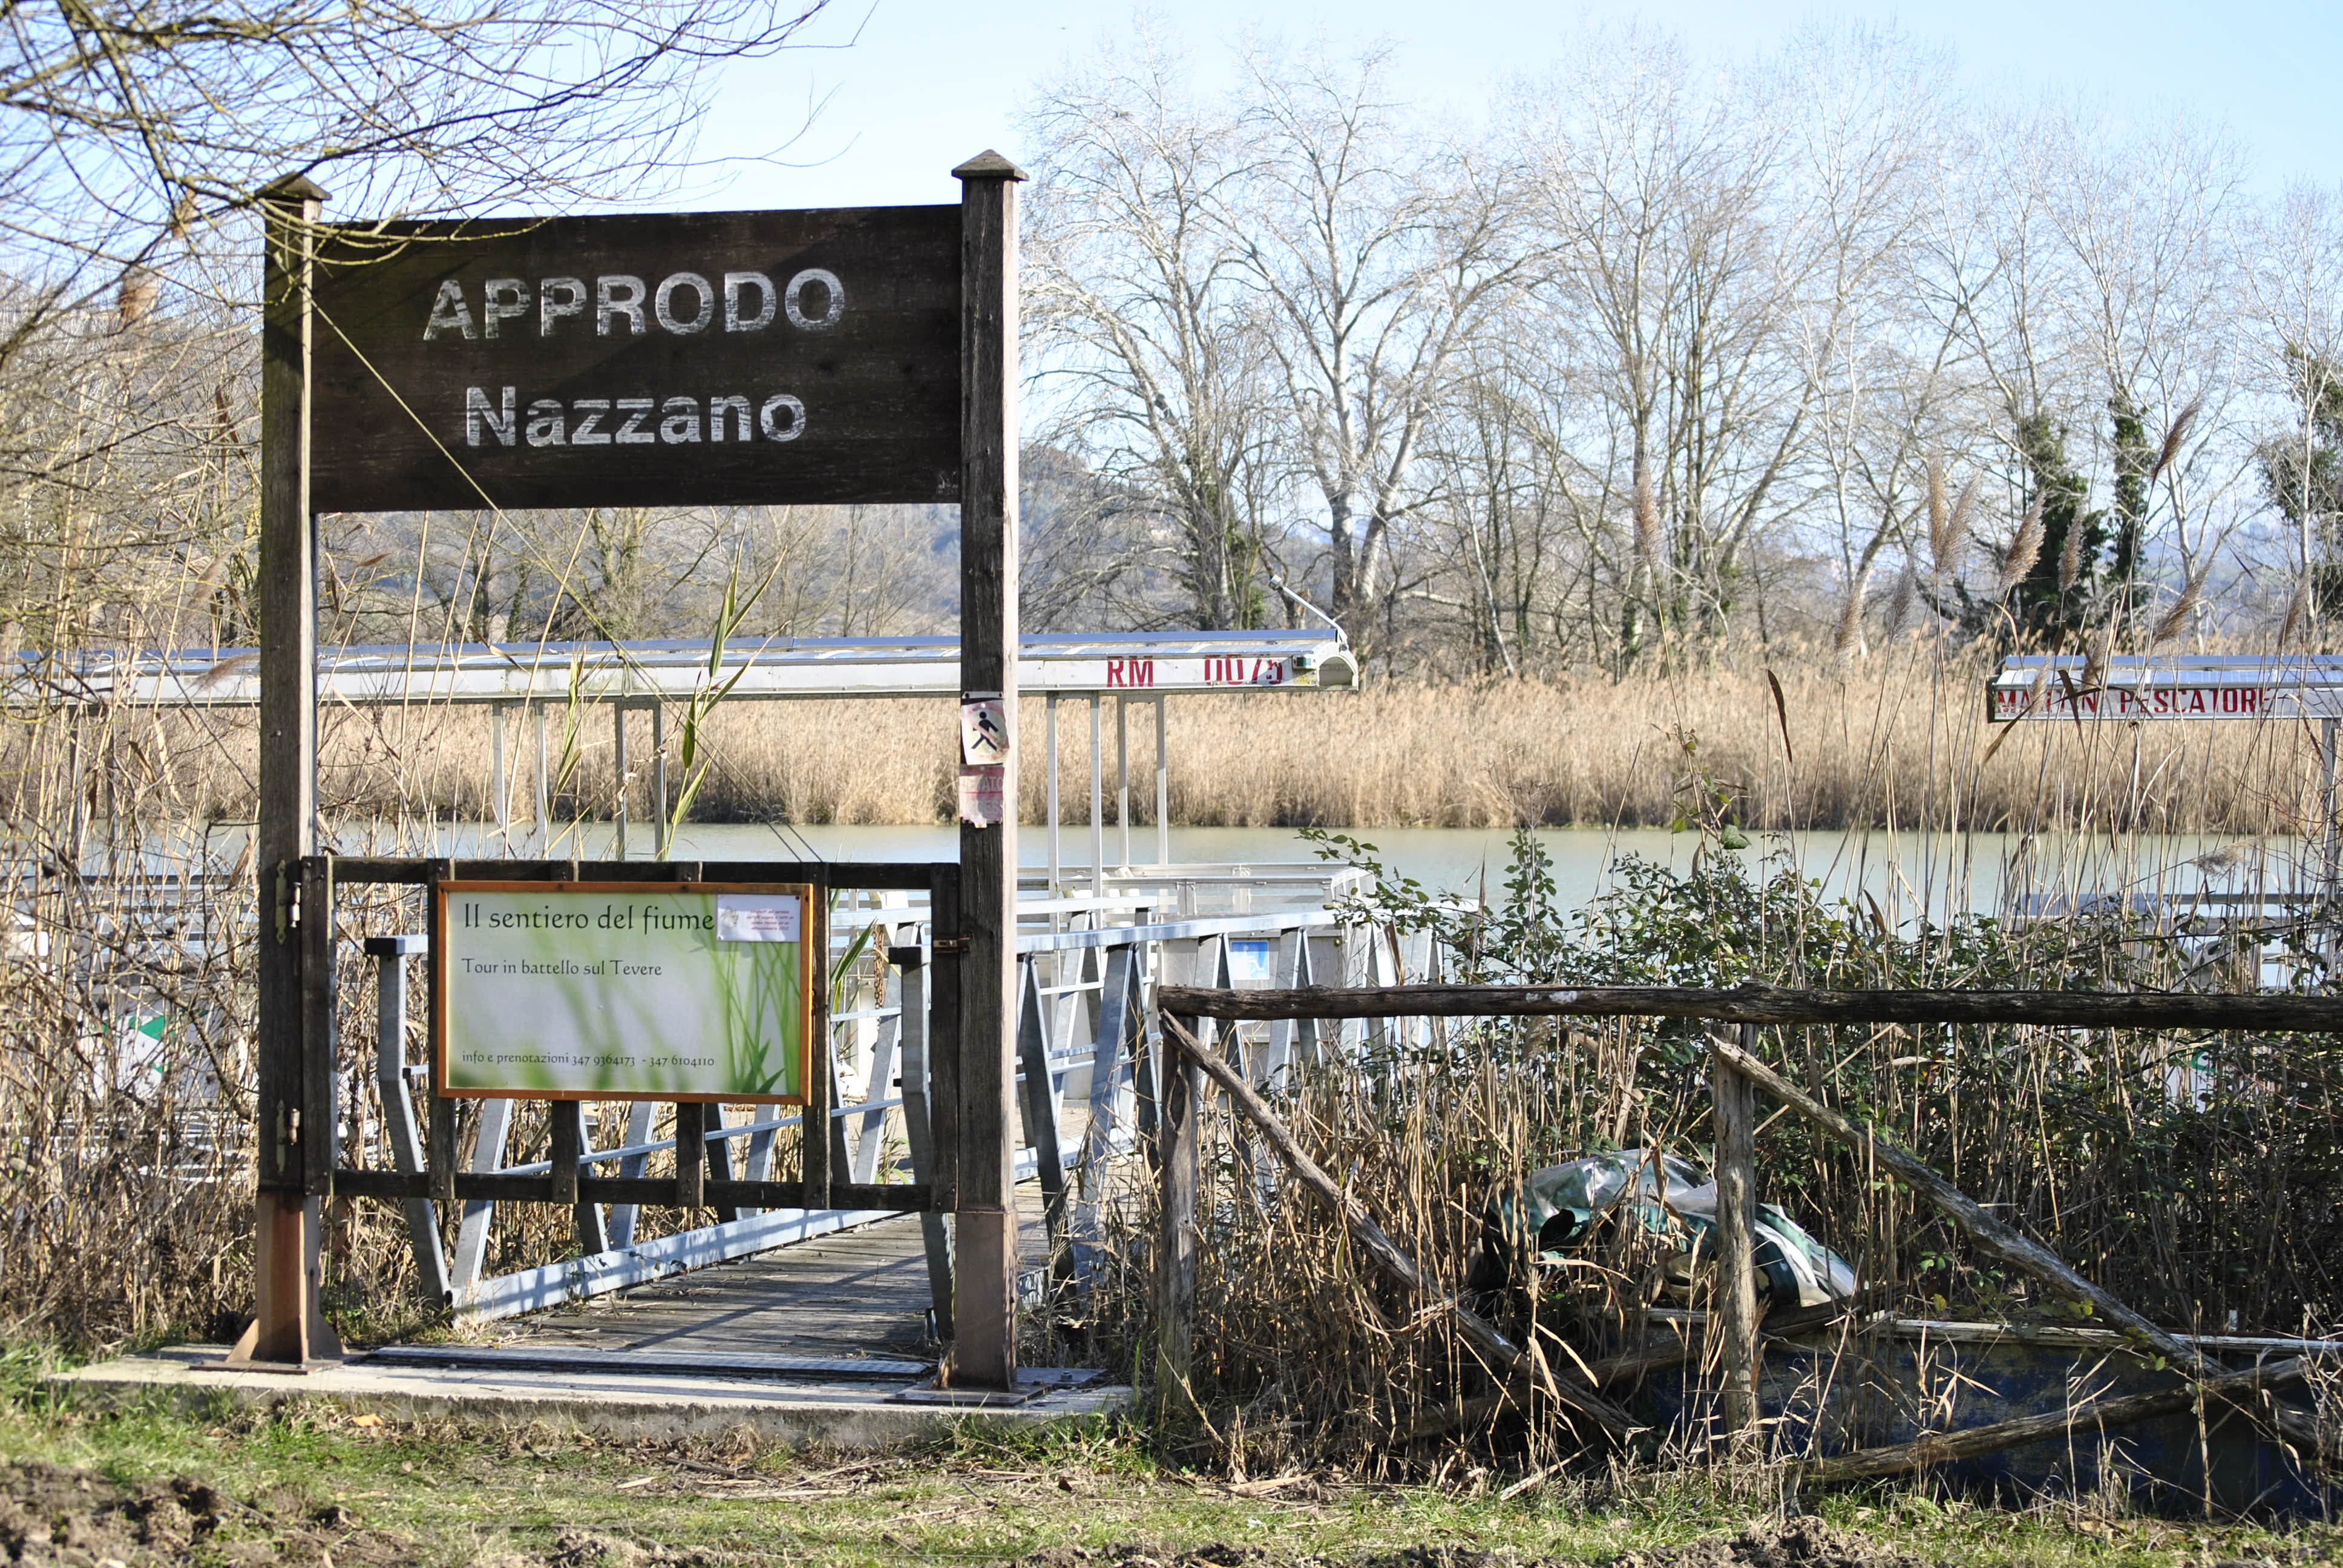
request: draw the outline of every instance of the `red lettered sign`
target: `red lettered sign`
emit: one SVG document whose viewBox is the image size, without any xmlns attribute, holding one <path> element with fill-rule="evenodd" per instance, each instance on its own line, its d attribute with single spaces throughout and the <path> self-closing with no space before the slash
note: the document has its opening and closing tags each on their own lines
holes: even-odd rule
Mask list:
<svg viewBox="0 0 2343 1568">
<path fill-rule="evenodd" d="M 2272 715 L 2279 694 L 2276 687 L 2241 684 L 2153 686 L 2145 688 L 2071 686 L 2055 678 L 2038 689 L 1995 684 L 1989 690 L 1989 716 L 1995 723 L 2024 719 L 2113 719 L 2117 720 L 2258 719 Z"/>
</svg>

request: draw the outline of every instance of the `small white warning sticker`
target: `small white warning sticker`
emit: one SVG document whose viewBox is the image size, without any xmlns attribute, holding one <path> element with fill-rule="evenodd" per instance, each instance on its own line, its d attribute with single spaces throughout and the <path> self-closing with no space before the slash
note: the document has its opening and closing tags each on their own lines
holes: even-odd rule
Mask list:
<svg viewBox="0 0 2343 1568">
<path fill-rule="evenodd" d="M 719 942 L 796 943 L 801 940 L 801 903 L 797 897 L 751 894 L 719 894 L 717 899 L 716 936 Z"/>
<path fill-rule="evenodd" d="M 959 813 L 961 825 L 980 828 L 999 827 L 1004 819 L 1006 767 L 999 766 L 962 767 L 959 779 Z"/>
</svg>

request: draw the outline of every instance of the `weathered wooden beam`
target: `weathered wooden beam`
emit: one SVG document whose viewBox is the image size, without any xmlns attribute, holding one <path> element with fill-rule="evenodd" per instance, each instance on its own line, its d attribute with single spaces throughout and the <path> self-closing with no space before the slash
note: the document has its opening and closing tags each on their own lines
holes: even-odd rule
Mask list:
<svg viewBox="0 0 2343 1568">
<path fill-rule="evenodd" d="M 1018 1219 L 1013 1191 L 1016 902 L 1018 869 L 1017 725 L 1018 568 L 1018 184 L 1026 176 L 1006 159 L 989 150 L 952 171 L 962 186 L 960 515 L 961 698 L 998 700 L 1011 733 L 1001 777 L 999 820 L 982 826 L 964 814 L 960 830 L 961 920 L 960 1069 L 962 1101 L 956 1181 L 954 1341 L 945 1375 L 953 1385 L 1008 1390 L 1016 1384 Z"/>
<path fill-rule="evenodd" d="M 1305 988 L 1295 990 L 1222 990 L 1166 986 L 1158 1004 L 1177 1014 L 1225 1020 L 1333 1019 L 1418 1016 L 1638 1016 L 1693 1018 L 1766 1025 L 1821 1025 L 1886 1022 L 2012 1024 L 2084 1028 L 2247 1030 L 2343 1033 L 2343 999 L 2259 994 L 1903 990 L 1837 991 L 1759 986 L 1732 988 L 1414 985 L 1374 988 Z"/>
<path fill-rule="evenodd" d="M 1192 1321 L 1196 1277 L 1195 1212 L 1201 1180 L 1200 1105 L 1202 1075 L 1195 1060 L 1182 1059 L 1167 1063 L 1156 1124 L 1158 1176 L 1161 1183 L 1158 1248 L 1153 1285 L 1155 1292 L 1158 1414 L 1161 1420 L 1178 1422 L 1192 1402 Z"/>
<path fill-rule="evenodd" d="M 319 1218 L 316 1198 L 331 1166 L 331 1110 L 319 1119 L 305 1031 L 314 1010 L 302 988 L 302 935 L 293 919 L 303 859 L 315 850 L 317 809 L 316 534 L 310 502 L 312 263 L 324 190 L 296 175 L 264 190 L 264 227 L 259 523 L 260 697 L 255 871 L 259 916 L 256 969 L 256 1317 L 229 1359 L 297 1365 L 330 1351 L 320 1340 L 315 1271 Z"/>
<path fill-rule="evenodd" d="M 836 1095 L 835 1043 L 830 1020 L 830 999 L 828 928 L 829 888 L 817 884 L 808 908 L 805 930 L 808 970 L 804 981 L 811 990 L 809 1029 L 799 1088 L 804 1099 L 799 1125 L 800 1179 L 810 1207 L 828 1207 L 828 1193 L 836 1176 L 833 1117 Z"/>
<path fill-rule="evenodd" d="M 668 883 L 681 881 L 739 882 L 809 882 L 858 890 L 927 890 L 931 885 L 937 863 L 910 862 L 663 861 L 598 861 L 466 859 L 453 860 L 410 857 L 334 857 L 332 875 L 339 885 L 423 885 L 439 879 L 542 881 L 563 882 L 579 879 Z"/>
<path fill-rule="evenodd" d="M 446 1064 L 437 1048 L 441 1034 L 438 1022 L 445 996 L 445 942 L 446 897 L 437 891 L 427 899 L 427 1036 L 433 1043 L 429 1062 L 428 1096 L 426 1112 L 427 1196 L 442 1206 L 456 1202 L 455 1181 L 458 1161 L 458 1101 L 446 1093 Z M 429 862 L 435 870 L 434 881 L 453 880 L 453 862 L 444 859 Z M 451 1271 L 450 1285 L 457 1282 Z"/>
<path fill-rule="evenodd" d="M 1758 1422 L 1757 1370 L 1760 1349 L 1755 1280 L 1756 1187 L 1755 1152 L 1755 1098 L 1749 1080 L 1720 1054 L 1711 1056 L 1711 1079 L 1716 1194 L 1716 1266 L 1715 1307 L 1722 1327 L 1723 1413 L 1726 1429 L 1737 1438 L 1754 1431 Z M 1741 1025 L 1743 1046 L 1753 1046 L 1756 1025 Z"/>
<path fill-rule="evenodd" d="M 1307 1191 L 1342 1221 L 1371 1262 L 1383 1274 L 1411 1292 L 1443 1305 L 1454 1317 L 1461 1333 L 1502 1378 L 1526 1372 L 1552 1396 L 1622 1437 L 1640 1429 L 1632 1416 L 1571 1376 L 1538 1363 L 1494 1325 L 1436 1287 L 1355 1200 L 1346 1193 L 1311 1159 L 1290 1131 L 1231 1065 L 1204 1047 L 1168 1011 L 1160 1015 L 1164 1040 L 1213 1081 L 1259 1131 Z"/>
<path fill-rule="evenodd" d="M 928 1111 L 931 1141 L 933 1210 L 941 1214 L 957 1211 L 958 1174 L 961 1155 L 961 983 L 963 932 L 960 873 L 957 865 L 942 864 L 933 869 L 930 890 L 930 930 L 934 960 L 926 969 L 928 990 Z"/>
<path fill-rule="evenodd" d="M 549 1102 L 547 1108 L 549 1134 L 549 1191 L 552 1202 L 573 1203 L 578 1201 L 579 1158 L 584 1147 L 583 1104 L 576 1100 Z"/>
<path fill-rule="evenodd" d="M 1821 1485 L 1885 1478 L 1998 1452 L 2033 1441 L 2062 1437 L 2080 1428 L 2109 1429 L 2190 1411 L 2207 1396 L 2235 1401 L 2302 1379 L 2306 1363 L 2296 1359 L 2244 1371 L 2221 1374 L 2170 1390 L 2088 1402 L 2057 1411 L 1961 1431 L 1930 1434 L 1907 1442 L 1804 1462 L 1795 1467 L 1801 1480 Z"/>
<path fill-rule="evenodd" d="M 688 1210 L 700 1207 L 706 1202 L 707 1153 L 705 1140 L 707 1108 L 699 1101 L 679 1101 L 673 1107 L 677 1195 L 678 1205 Z M 811 1148 L 818 1141 L 809 1135 L 804 1141 Z M 805 1187 L 809 1195 L 815 1189 L 810 1181 Z"/>
</svg>

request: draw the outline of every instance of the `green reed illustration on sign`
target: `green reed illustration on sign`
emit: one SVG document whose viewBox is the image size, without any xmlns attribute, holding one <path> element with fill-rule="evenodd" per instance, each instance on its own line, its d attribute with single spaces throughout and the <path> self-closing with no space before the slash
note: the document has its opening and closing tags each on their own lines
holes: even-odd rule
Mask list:
<svg viewBox="0 0 2343 1568">
<path fill-rule="evenodd" d="M 811 1000 L 809 983 L 809 890 L 801 887 L 481 884 L 444 883 L 438 950 L 438 1047 L 447 1092 L 460 1095 L 548 1095 L 594 1099 L 704 1098 L 739 1101 L 801 1100 Z"/>
</svg>

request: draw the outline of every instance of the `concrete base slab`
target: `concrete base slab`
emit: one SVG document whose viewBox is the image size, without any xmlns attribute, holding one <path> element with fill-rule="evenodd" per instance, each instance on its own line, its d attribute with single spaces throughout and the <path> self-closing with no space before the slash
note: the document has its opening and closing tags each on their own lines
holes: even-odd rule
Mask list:
<svg viewBox="0 0 2343 1568">
<path fill-rule="evenodd" d="M 402 1419 L 440 1418 L 503 1430 L 538 1423 L 623 1440 L 718 1437 L 747 1426 L 769 1441 L 850 1448 L 884 1448 L 970 1428 L 1016 1429 L 1123 1412 L 1134 1392 L 1126 1384 L 1053 1389 L 1019 1404 L 997 1407 L 944 1407 L 902 1402 L 903 1379 L 790 1383 L 787 1379 L 411 1366 L 352 1360 L 296 1373 L 224 1367 L 225 1345 L 182 1345 L 59 1373 L 55 1383 L 79 1400 L 119 1406 L 156 1400 L 196 1409 L 224 1398 L 239 1405 L 266 1407 L 314 1402 Z"/>
</svg>

